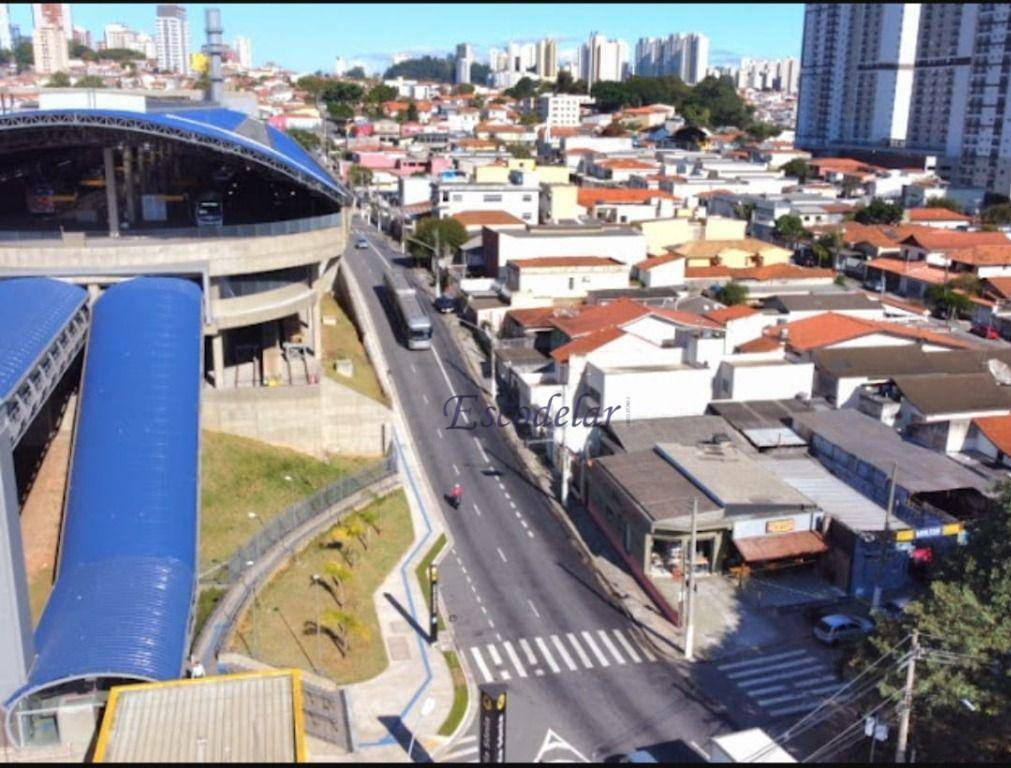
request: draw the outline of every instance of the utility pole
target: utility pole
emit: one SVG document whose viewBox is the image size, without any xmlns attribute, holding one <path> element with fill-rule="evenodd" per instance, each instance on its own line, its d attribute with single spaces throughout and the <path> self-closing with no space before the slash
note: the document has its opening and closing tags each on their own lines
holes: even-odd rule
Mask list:
<svg viewBox="0 0 1011 768">
<path fill-rule="evenodd" d="M 685 611 L 686 615 L 685 638 L 685 660 L 694 661 L 694 609 L 695 571 L 697 532 L 697 519 L 698 503 L 697 498 L 693 498 L 692 505 L 690 528 L 690 536 L 686 585 Z"/>
<path fill-rule="evenodd" d="M 891 549 L 891 534 L 890 530 L 894 504 L 897 473 L 897 463 L 893 461 L 890 482 L 888 502 L 885 514 L 883 540 L 880 544 L 875 584 L 872 599 L 872 610 L 880 606 L 882 591 L 881 583 L 885 565 L 885 559 Z"/>
<path fill-rule="evenodd" d="M 434 271 L 436 280 L 436 287 L 440 294 L 442 290 L 441 279 L 441 273 L 442 255 L 439 229 L 435 227 L 435 248 L 433 260 Z"/>
<path fill-rule="evenodd" d="M 907 746 L 915 680 L 915 667 L 920 651 L 918 630 L 912 630 L 911 653 L 906 672 L 906 678 L 902 702 L 900 706 L 900 711 L 895 758 L 896 763 L 907 763 Z"/>
<path fill-rule="evenodd" d="M 429 599 L 430 606 L 429 637 L 432 644 L 438 642 L 438 611 L 437 607 L 438 593 L 438 570 L 436 564 L 432 563 L 429 566 L 430 594 Z"/>
</svg>

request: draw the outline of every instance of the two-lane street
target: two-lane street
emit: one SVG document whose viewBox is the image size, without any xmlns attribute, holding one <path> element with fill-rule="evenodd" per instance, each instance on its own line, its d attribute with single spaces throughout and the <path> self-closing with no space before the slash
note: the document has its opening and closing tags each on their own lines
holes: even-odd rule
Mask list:
<svg viewBox="0 0 1011 768">
<path fill-rule="evenodd" d="M 722 725 L 706 708 L 683 693 L 677 672 L 643 646 L 632 622 L 608 600 L 539 487 L 526 478 L 520 460 L 498 428 L 483 428 L 477 422 L 483 400 L 470 400 L 474 410 L 464 428 L 452 429 L 453 405 L 444 411 L 444 403 L 455 394 L 481 395 L 446 327 L 456 318 L 443 318 L 433 311 L 432 350 L 411 351 L 399 343 L 381 299 L 382 269 L 404 269 L 401 257 L 383 237 L 362 227 L 355 233 L 369 239 L 369 249 L 349 248 L 345 263 L 366 297 L 424 471 L 438 498 L 459 481 L 465 496 L 458 511 L 445 506 L 445 516 L 455 542 L 441 569 L 442 598 L 456 643 L 476 682 L 505 682 L 510 690 L 507 753 L 510 760 L 559 759 L 600 759 L 661 742 L 694 740 L 699 746 Z M 477 758 L 473 731 L 452 755 L 463 761 Z"/>
</svg>

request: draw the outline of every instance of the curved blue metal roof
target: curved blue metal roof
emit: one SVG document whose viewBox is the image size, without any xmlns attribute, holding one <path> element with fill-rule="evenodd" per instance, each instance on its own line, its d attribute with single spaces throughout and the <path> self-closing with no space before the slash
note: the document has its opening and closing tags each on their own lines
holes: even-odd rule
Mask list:
<svg viewBox="0 0 1011 768">
<path fill-rule="evenodd" d="M 199 404 L 201 383 L 202 335 L 201 291 L 194 283 L 174 278 L 138 278 L 112 287 L 94 304 L 68 490 L 57 580 L 35 634 L 37 655 L 26 686 L 12 696 L 9 705 L 34 692 L 60 682 L 85 677 L 109 677 L 154 680 L 178 677 L 185 660 L 196 577 L 198 501 Z"/>
<path fill-rule="evenodd" d="M 282 167 L 291 175 L 305 182 L 310 180 L 317 183 L 322 190 L 334 197 L 342 197 L 345 193 L 339 182 L 324 169 L 295 141 L 279 130 L 233 110 L 213 107 L 142 112 L 104 109 L 70 109 L 25 111 L 0 116 L 0 129 L 32 126 L 36 120 L 51 124 L 90 125 L 115 129 L 157 132 L 161 129 L 185 132 L 243 149 L 264 160 Z"/>
<path fill-rule="evenodd" d="M 4 401 L 35 364 L 65 326 L 86 301 L 87 293 L 83 288 L 48 278 L 17 278 L 0 282 L 0 402 Z"/>
</svg>

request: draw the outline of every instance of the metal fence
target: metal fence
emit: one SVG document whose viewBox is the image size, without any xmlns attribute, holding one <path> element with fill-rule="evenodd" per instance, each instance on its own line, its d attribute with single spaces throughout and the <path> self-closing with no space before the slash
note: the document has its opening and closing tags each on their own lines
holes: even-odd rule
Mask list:
<svg viewBox="0 0 1011 768">
<path fill-rule="evenodd" d="M 135 245 L 138 239 L 149 238 L 182 239 L 244 237 L 263 237 L 290 234 L 295 234 L 342 226 L 340 212 L 327 215 L 282 221 L 251 224 L 155 229 L 121 230 L 119 238 L 110 238 L 107 232 L 68 232 L 67 244 L 82 245 L 101 239 L 103 245 Z M 8 231 L 0 231 L 0 241 L 38 241 L 42 240 L 64 242 L 63 233 L 56 231 Z M 79 242 L 82 236 L 85 243 Z"/>
<path fill-rule="evenodd" d="M 250 565 L 258 562 L 270 548 L 307 521 L 361 490 L 396 473 L 397 467 L 395 454 L 391 453 L 379 461 L 352 474 L 344 476 L 310 496 L 291 505 L 269 522 L 225 563 L 215 567 L 201 575 L 201 582 L 208 586 L 228 587 L 238 582 Z"/>
</svg>

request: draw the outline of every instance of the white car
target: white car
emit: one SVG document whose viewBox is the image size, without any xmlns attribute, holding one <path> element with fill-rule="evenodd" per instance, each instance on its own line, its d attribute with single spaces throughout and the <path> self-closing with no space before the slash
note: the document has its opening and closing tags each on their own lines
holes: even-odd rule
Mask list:
<svg viewBox="0 0 1011 768">
<path fill-rule="evenodd" d="M 369 241 L 365 238 L 359 238 L 356 243 L 356 249 L 364 249 L 369 247 Z"/>
<path fill-rule="evenodd" d="M 813 629 L 814 637 L 824 644 L 833 646 L 840 642 L 856 639 L 871 632 L 876 628 L 873 619 L 843 614 L 832 614 L 823 617 L 816 623 Z"/>
</svg>

